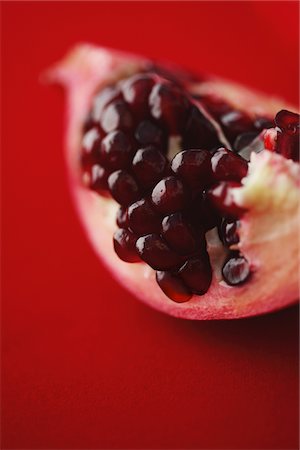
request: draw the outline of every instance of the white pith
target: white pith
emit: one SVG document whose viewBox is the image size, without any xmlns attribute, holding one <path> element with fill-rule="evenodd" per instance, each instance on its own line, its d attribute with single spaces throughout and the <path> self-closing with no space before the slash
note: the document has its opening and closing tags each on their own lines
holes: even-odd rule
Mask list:
<svg viewBox="0 0 300 450">
<path fill-rule="evenodd" d="M 178 304 L 167 298 L 156 284 L 154 271 L 143 263 L 129 264 L 122 261 L 115 255 L 112 245 L 112 234 L 116 228 L 115 219 L 118 206 L 113 200 L 101 197 L 86 188 L 82 182 L 80 166 L 80 153 L 82 134 L 82 124 L 89 110 L 93 95 L 101 87 L 139 71 L 145 66 L 145 60 L 109 51 L 105 49 L 83 45 L 74 50 L 73 54 L 49 72 L 51 78 L 57 80 L 66 86 L 68 95 L 68 125 L 66 147 L 71 189 L 78 212 L 90 240 L 95 250 L 116 276 L 131 292 L 153 307 L 178 317 L 193 319 L 233 318 L 248 316 L 280 308 L 291 303 L 298 298 L 299 236 L 299 166 L 294 163 L 286 164 L 286 160 L 279 155 L 264 151 L 251 160 L 249 174 L 243 181 L 243 187 L 235 190 L 236 199 L 241 204 L 248 205 L 250 209 L 241 221 L 239 248 L 250 262 L 253 273 L 251 283 L 232 288 L 222 281 L 220 268 L 225 258 L 225 251 L 214 229 L 207 234 L 207 245 L 214 272 L 211 286 L 204 296 L 194 296 L 188 303 Z M 246 90 L 230 83 L 213 80 L 214 86 L 218 85 L 226 98 L 231 98 L 231 91 L 241 92 L 240 106 L 245 107 Z M 276 106 L 270 101 L 262 110 L 269 113 L 287 106 L 282 102 L 276 101 Z M 265 288 L 263 280 L 269 280 L 273 275 L 276 279 L 276 283 L 266 283 Z M 258 103 L 259 94 L 252 94 L 252 104 Z M 271 205 L 271 218 L 263 212 Z M 274 243 L 274 238 L 280 239 L 280 250 Z M 287 273 L 290 274 L 288 286 L 286 283 Z M 270 233 L 270 223 L 272 223 L 272 233 Z M 290 214 L 285 214 L 288 207 Z M 291 248 L 291 241 L 296 244 Z"/>
</svg>

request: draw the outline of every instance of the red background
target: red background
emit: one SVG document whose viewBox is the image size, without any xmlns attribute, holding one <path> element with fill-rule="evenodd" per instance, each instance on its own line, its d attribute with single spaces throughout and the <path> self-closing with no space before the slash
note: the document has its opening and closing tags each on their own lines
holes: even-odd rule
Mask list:
<svg viewBox="0 0 300 450">
<path fill-rule="evenodd" d="M 3 78 L 3 213 L 2 398 L 2 448 L 136 448 L 279 449 L 298 448 L 298 308 L 294 307 L 271 315 L 246 320 L 213 322 L 190 322 L 167 317 L 144 306 L 120 287 L 97 259 L 88 243 L 72 206 L 66 182 L 62 147 L 64 106 L 63 94 L 59 89 L 41 85 L 38 80 L 40 73 L 78 41 L 84 40 L 170 60 L 194 69 L 214 72 L 246 83 L 296 102 L 298 98 L 297 3 L 136 3 L 6 3 L 2 4 L 3 44 L 2 48 Z"/>
</svg>

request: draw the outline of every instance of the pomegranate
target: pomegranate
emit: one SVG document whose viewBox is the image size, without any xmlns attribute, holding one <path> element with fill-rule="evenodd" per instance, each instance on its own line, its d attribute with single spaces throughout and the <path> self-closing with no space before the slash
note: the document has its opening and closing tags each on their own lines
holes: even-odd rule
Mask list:
<svg viewBox="0 0 300 450">
<path fill-rule="evenodd" d="M 297 300 L 299 256 L 298 246 L 299 192 L 299 117 L 294 107 L 274 98 L 269 98 L 239 85 L 212 77 L 199 77 L 137 57 L 89 45 L 80 45 L 48 72 L 50 79 L 65 85 L 68 96 L 68 108 L 66 144 L 70 184 L 76 207 L 95 250 L 110 268 L 120 282 L 140 299 L 155 308 L 177 317 L 192 319 L 222 319 L 243 317 L 265 313 L 289 305 Z"/>
</svg>

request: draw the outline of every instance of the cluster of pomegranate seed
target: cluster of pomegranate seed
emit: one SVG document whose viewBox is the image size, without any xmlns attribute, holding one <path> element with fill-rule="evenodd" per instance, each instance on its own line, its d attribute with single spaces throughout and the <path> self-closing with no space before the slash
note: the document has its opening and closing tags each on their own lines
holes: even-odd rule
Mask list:
<svg viewBox="0 0 300 450">
<path fill-rule="evenodd" d="M 157 282 L 167 296 L 177 302 L 185 302 L 195 294 L 202 295 L 206 293 L 211 283 L 212 271 L 206 248 L 205 232 L 213 228 L 218 228 L 220 238 L 227 251 L 228 257 L 222 270 L 224 280 L 230 285 L 238 285 L 246 281 L 250 274 L 250 268 L 246 259 L 235 250 L 231 250 L 231 246 L 238 243 L 239 219 L 245 211 L 236 204 L 229 188 L 241 186 L 241 179 L 247 174 L 248 162 L 238 154 L 238 147 L 235 152 L 222 147 L 215 127 L 200 110 L 195 102 L 178 83 L 165 78 L 156 72 L 146 72 L 135 75 L 112 86 L 108 86 L 95 96 L 89 117 L 85 125 L 82 146 L 82 159 L 83 179 L 87 186 L 101 195 L 110 194 L 120 206 L 116 219 L 118 228 L 113 237 L 114 248 L 119 257 L 126 262 L 144 261 L 156 271 Z M 214 117 L 218 119 L 228 140 L 236 146 L 250 136 L 255 137 L 262 129 L 274 125 L 267 118 L 257 118 L 254 122 L 245 113 L 230 110 L 228 105 L 208 99 L 201 99 Z M 176 136 L 180 146 L 170 162 L 169 150 L 171 139 Z"/>
</svg>

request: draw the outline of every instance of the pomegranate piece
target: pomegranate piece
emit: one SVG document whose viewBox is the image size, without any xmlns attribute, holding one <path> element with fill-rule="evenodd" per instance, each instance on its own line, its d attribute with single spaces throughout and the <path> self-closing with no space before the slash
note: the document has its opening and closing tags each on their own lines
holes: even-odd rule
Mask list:
<svg viewBox="0 0 300 450">
<path fill-rule="evenodd" d="M 127 206 L 131 203 L 137 200 L 140 196 L 139 188 L 136 182 L 132 176 L 127 172 L 123 170 L 119 170 L 112 173 L 111 174 L 108 179 L 108 185 L 112 196 L 119 204 L 123 206 Z"/>
<path fill-rule="evenodd" d="M 211 157 L 210 153 L 206 150 L 187 150 L 179 153 L 174 157 L 171 163 L 171 167 L 172 171 L 188 185 L 191 189 L 195 189 L 204 188 L 211 180 L 211 168 L 210 161 Z"/>
<path fill-rule="evenodd" d="M 239 181 L 246 176 L 248 169 L 248 164 L 243 158 L 224 148 L 219 148 L 214 154 L 211 159 L 211 166 L 212 178 L 216 181 L 227 181 L 225 180 Z"/>
<path fill-rule="evenodd" d="M 136 246 L 138 253 L 143 260 L 155 270 L 167 270 L 175 267 L 182 263 L 182 257 L 181 257 L 169 248 L 169 247 L 159 235 L 155 234 L 150 234 L 141 237 L 136 241 Z"/>
<path fill-rule="evenodd" d="M 234 286 L 239 285 L 243 283 L 249 278 L 250 274 L 250 269 L 248 261 L 242 256 L 233 254 L 227 261 L 223 267 L 222 272 L 224 279 L 229 285 Z"/>
<path fill-rule="evenodd" d="M 52 71 L 51 75 L 65 84 L 69 91 L 68 163 L 71 171 L 70 182 L 78 210 L 95 249 L 125 286 L 151 306 L 175 316 L 194 319 L 235 318 L 267 312 L 291 304 L 298 294 L 298 254 L 295 246 L 298 236 L 299 180 L 300 171 L 298 161 L 299 116 L 288 111 L 284 103 L 276 102 L 237 85 L 216 78 L 185 76 L 180 71 L 160 70 L 151 63 L 143 59 L 89 46 L 82 46 Z M 115 258 L 115 253 L 124 261 L 140 263 L 127 265 Z M 232 145 L 236 154 L 223 147 Z M 224 254 L 229 256 L 224 265 Z M 173 301 L 166 301 L 165 294 Z"/>
<path fill-rule="evenodd" d="M 151 196 L 152 202 L 158 212 L 165 214 L 170 214 L 177 211 L 181 210 L 185 206 L 185 202 L 187 197 L 185 189 L 183 184 L 180 180 L 173 176 L 171 176 L 161 180 L 154 188 Z"/>
<path fill-rule="evenodd" d="M 165 156 L 153 146 L 149 146 L 138 150 L 135 155 L 132 164 L 132 169 L 135 176 L 141 186 L 145 188 L 151 188 L 162 178 L 165 173 L 165 170 L 167 166 L 167 160 Z"/>
<path fill-rule="evenodd" d="M 136 251 L 136 247 L 135 246 L 137 238 L 135 235 L 128 230 L 119 228 L 114 234 L 113 241 L 114 249 L 119 258 L 126 262 L 134 263 L 140 261 L 140 259 Z"/>
<path fill-rule="evenodd" d="M 167 271 L 156 271 L 156 280 L 158 284 L 167 297 L 178 303 L 182 303 L 186 302 L 191 299 L 192 295 L 191 291 L 187 288 L 181 279 L 177 275 Z"/>
</svg>

